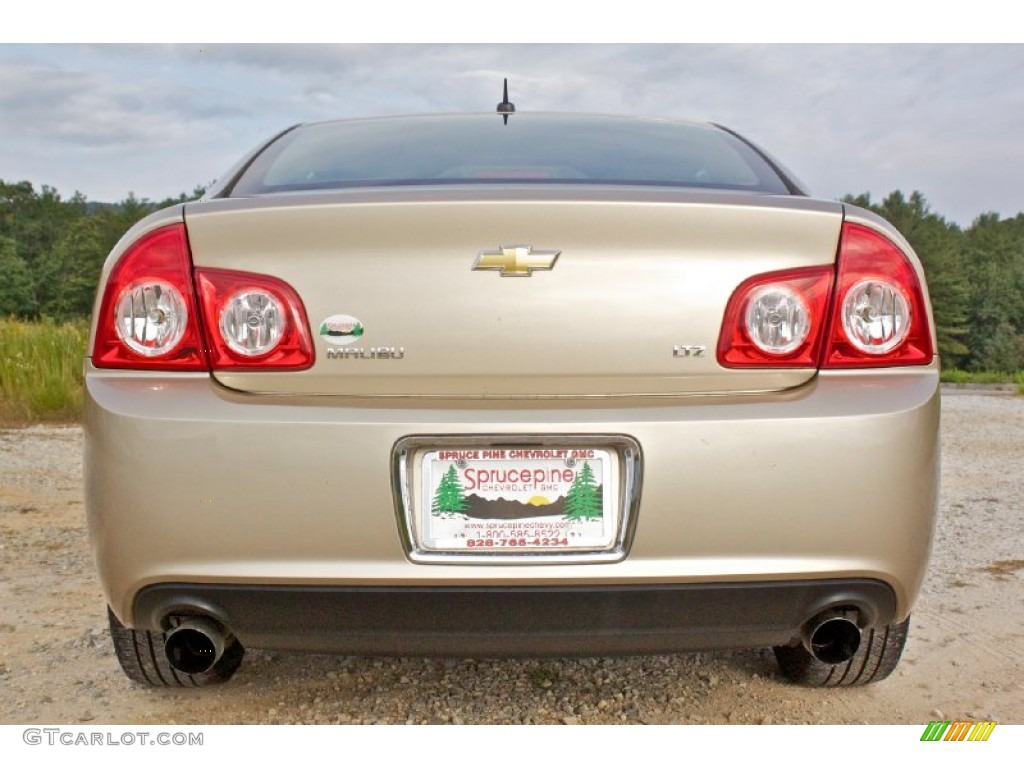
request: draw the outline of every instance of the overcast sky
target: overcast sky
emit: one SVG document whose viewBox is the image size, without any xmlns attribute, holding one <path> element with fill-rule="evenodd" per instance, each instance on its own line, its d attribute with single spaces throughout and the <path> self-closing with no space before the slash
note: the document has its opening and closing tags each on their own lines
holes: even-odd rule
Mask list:
<svg viewBox="0 0 1024 768">
<path fill-rule="evenodd" d="M 821 198 L 868 191 L 877 200 L 893 190 L 922 191 L 935 211 L 965 226 L 983 211 L 1012 217 L 1024 208 L 1024 45 L 589 45 L 262 45 L 201 43 L 190 45 L 6 44 L 0 44 L 0 179 L 52 185 L 65 196 L 81 190 L 90 200 L 115 201 L 130 192 L 156 200 L 209 183 L 258 142 L 296 122 L 365 115 L 494 110 L 506 75 L 517 110 L 553 110 L 637 114 L 715 121 L 736 129 L 777 156 Z"/>
</svg>

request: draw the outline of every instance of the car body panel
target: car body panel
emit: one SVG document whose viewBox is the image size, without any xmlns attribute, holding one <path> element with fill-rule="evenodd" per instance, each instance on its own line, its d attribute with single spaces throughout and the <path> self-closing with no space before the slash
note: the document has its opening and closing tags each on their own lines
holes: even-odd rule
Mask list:
<svg viewBox="0 0 1024 768">
<path fill-rule="evenodd" d="M 661 584 L 537 586 L 340 586 L 162 583 L 142 588 L 134 600 L 134 624 L 156 633 L 163 630 L 165 617 L 201 606 L 204 613 L 225 626 L 247 647 L 370 655 L 516 656 L 671 653 L 686 649 L 786 646 L 795 627 L 837 601 L 856 608 L 867 626 L 890 624 L 895 614 L 895 596 L 887 584 L 873 579 L 829 579 Z"/>
<path fill-rule="evenodd" d="M 370 585 L 640 584 L 848 577 L 876 578 L 893 586 L 902 618 L 921 584 L 932 532 L 937 479 L 938 373 L 932 367 L 913 371 L 822 373 L 807 385 L 784 394 L 675 399 L 641 398 L 613 405 L 438 402 L 432 405 L 325 397 L 291 400 L 240 394 L 216 385 L 205 375 L 128 375 L 89 371 L 87 405 L 87 506 L 103 582 L 114 613 L 130 622 L 134 592 L 149 584 L 171 581 L 222 583 Z M 642 500 L 627 558 L 617 563 L 521 565 L 414 564 L 403 546 L 390 468 L 394 444 L 411 435 L 624 434 L 636 439 L 644 453 Z"/>
<path fill-rule="evenodd" d="M 806 382 L 815 369 L 728 370 L 717 364 L 714 353 L 728 296 L 752 273 L 831 264 L 835 260 L 843 207 L 804 199 L 747 196 L 631 191 L 501 187 L 493 189 L 418 188 L 416 194 L 349 192 L 189 204 L 184 212 L 195 266 L 269 273 L 294 287 L 303 301 L 314 333 L 322 321 L 339 313 L 360 319 L 367 331 L 352 348 L 401 350 L 402 359 L 333 357 L 344 352 L 315 337 L 317 360 L 311 370 L 288 373 L 217 371 L 217 380 L 235 389 L 260 393 L 509 397 L 642 394 L 779 390 Z M 559 252 L 553 268 L 519 280 L 472 269 L 478 253 L 517 243 Z M 702 357 L 679 358 L 672 354 L 676 345 L 705 347 Z"/>
</svg>

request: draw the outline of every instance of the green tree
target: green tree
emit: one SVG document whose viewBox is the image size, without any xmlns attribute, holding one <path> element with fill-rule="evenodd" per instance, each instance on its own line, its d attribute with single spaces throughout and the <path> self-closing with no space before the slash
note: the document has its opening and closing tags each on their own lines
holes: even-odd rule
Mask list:
<svg viewBox="0 0 1024 768">
<path fill-rule="evenodd" d="M 101 224 L 96 216 L 84 216 L 69 223 L 51 251 L 40 258 L 37 267 L 37 275 L 42 284 L 37 291 L 40 311 L 43 315 L 63 320 L 75 317 L 87 316 L 91 311 L 94 297 L 102 265 L 111 245 L 104 241 Z"/>
<path fill-rule="evenodd" d="M 966 367 L 972 370 L 1013 372 L 1024 369 L 1024 237 L 1024 215 L 1002 221 L 996 213 L 979 216 L 966 233 L 967 270 L 972 288 L 969 316 L 970 332 L 967 340 L 973 354 Z"/>
<path fill-rule="evenodd" d="M 0 313 L 29 318 L 47 315 L 62 319 L 87 316 L 90 312 L 102 265 L 108 253 L 129 228 L 153 211 L 202 196 L 206 189 L 196 186 L 191 195 L 183 194 L 154 203 L 131 193 L 118 203 L 91 203 L 78 193 L 65 200 L 52 188 L 44 185 L 37 191 L 30 182 L 8 183 L 0 180 L 0 273 L 5 283 L 0 289 Z"/>
<path fill-rule="evenodd" d="M 67 223 L 85 214 L 86 199 L 78 193 L 68 200 L 63 200 L 54 188 L 45 185 L 37 192 L 28 181 L 11 184 L 0 181 L 0 234 L 13 238 L 19 244 L 20 254 L 30 266 L 34 263 L 35 257 L 43 253 L 55 243 Z"/>
<path fill-rule="evenodd" d="M 585 461 L 581 470 L 576 473 L 566 498 L 564 518 L 570 520 L 589 520 L 603 517 L 603 506 L 599 490 L 589 463 Z"/>
<path fill-rule="evenodd" d="M 432 514 L 439 515 L 448 515 L 461 513 L 468 508 L 463 489 L 454 465 L 450 465 L 449 469 L 442 477 L 432 503 Z"/>
<path fill-rule="evenodd" d="M 981 370 L 998 372 L 1011 374 L 1024 369 L 1024 336 L 1012 323 L 1001 323 L 995 330 L 993 335 L 984 341 L 978 351 L 976 366 Z"/>
<path fill-rule="evenodd" d="M 16 242 L 10 237 L 0 236 L 0 317 L 15 316 L 24 318 L 36 316 L 38 311 L 35 295 L 35 287 L 30 270 L 22 258 L 18 255 Z"/>
</svg>

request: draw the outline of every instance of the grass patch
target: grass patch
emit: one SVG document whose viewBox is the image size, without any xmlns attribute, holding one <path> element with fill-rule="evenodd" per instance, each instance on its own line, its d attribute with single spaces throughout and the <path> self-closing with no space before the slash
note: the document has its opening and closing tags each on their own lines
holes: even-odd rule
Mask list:
<svg viewBox="0 0 1024 768">
<path fill-rule="evenodd" d="M 980 372 L 970 372 L 954 368 L 950 369 L 943 368 L 940 375 L 940 380 L 945 383 L 949 383 L 959 386 L 964 386 L 970 384 L 1015 384 L 1019 394 L 1024 395 L 1024 371 L 1019 371 L 1015 373 L 995 372 L 988 371 Z"/>
<path fill-rule="evenodd" d="M 939 378 L 942 382 L 960 385 L 973 384 L 1002 384 L 1014 382 L 1014 376 L 1003 372 L 971 372 L 953 368 L 955 369 L 943 369 Z"/>
<path fill-rule="evenodd" d="M 0 320 L 0 423 L 14 425 L 43 421 L 76 421 L 80 419 L 83 395 L 83 361 L 88 335 L 87 321 L 59 325 L 51 321 L 29 323 L 12 320 Z"/>
</svg>

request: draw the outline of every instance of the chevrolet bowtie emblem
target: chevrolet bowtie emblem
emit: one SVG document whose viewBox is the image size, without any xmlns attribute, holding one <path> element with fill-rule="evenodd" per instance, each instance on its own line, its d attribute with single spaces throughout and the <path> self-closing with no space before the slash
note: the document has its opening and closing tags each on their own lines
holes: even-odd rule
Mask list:
<svg viewBox="0 0 1024 768">
<path fill-rule="evenodd" d="M 528 244 L 518 246 L 501 246 L 497 251 L 480 251 L 472 268 L 474 270 L 500 270 L 500 276 L 529 277 L 534 270 L 551 270 L 561 252 L 557 250 L 534 250 Z"/>
</svg>

